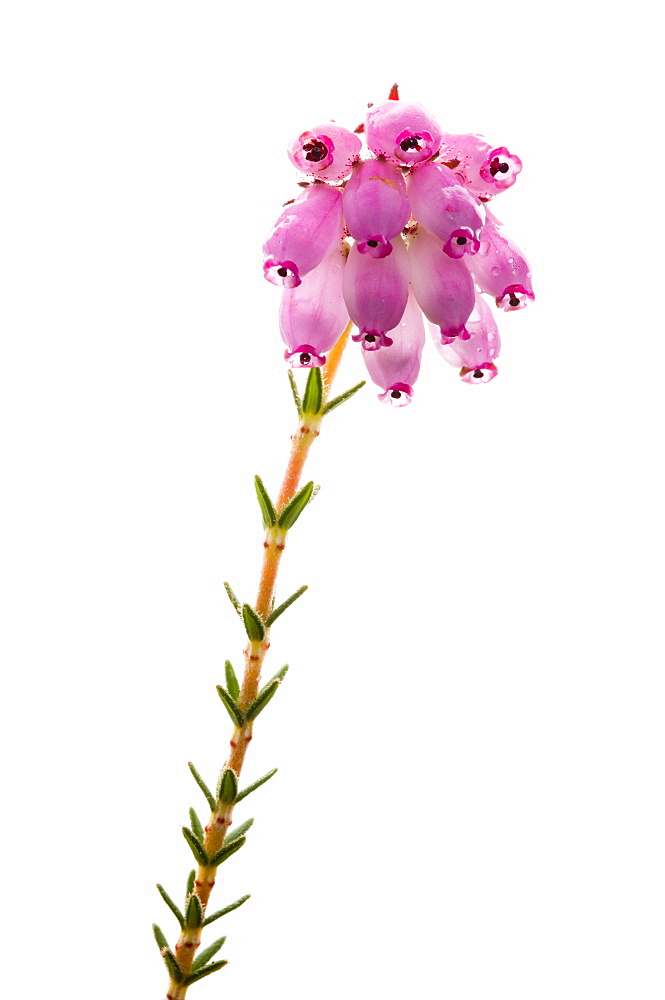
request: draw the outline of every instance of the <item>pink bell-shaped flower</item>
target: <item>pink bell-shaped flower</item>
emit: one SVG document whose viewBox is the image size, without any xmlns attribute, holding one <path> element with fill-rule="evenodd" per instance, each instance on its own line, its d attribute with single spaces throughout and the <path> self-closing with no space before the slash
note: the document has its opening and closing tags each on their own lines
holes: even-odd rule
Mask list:
<svg viewBox="0 0 665 1000">
<path fill-rule="evenodd" d="M 315 183 L 306 189 L 300 197 L 286 207 L 275 224 L 272 234 L 262 247 L 266 259 L 264 265 L 264 276 L 273 284 L 293 288 L 298 286 L 303 276 L 316 267 L 335 247 L 343 236 L 342 193 L 340 189 L 321 183 Z"/>
<path fill-rule="evenodd" d="M 488 199 L 513 185 L 522 168 L 522 163 L 519 157 L 510 153 L 506 147 L 492 147 L 483 136 L 475 134 L 444 134 L 439 157 L 443 161 L 450 167 L 461 180 L 465 187 L 481 198 Z"/>
<path fill-rule="evenodd" d="M 406 306 L 408 295 L 409 269 L 407 250 L 402 238 L 394 239 L 393 252 L 388 256 L 379 259 L 360 252 L 357 245 L 352 246 L 344 273 L 343 284 L 343 294 L 349 314 L 359 332 L 351 337 L 354 341 L 361 342 L 365 351 L 375 351 L 391 345 L 393 341 L 386 334 L 400 322 Z"/>
<path fill-rule="evenodd" d="M 394 162 L 410 165 L 429 159 L 438 152 L 441 140 L 442 132 L 435 118 L 418 103 L 411 103 L 398 100 L 389 100 L 380 104 L 374 105 L 368 111 L 365 128 L 367 145 L 377 156 L 382 155 Z"/>
<path fill-rule="evenodd" d="M 487 218 L 480 237 L 480 248 L 476 255 L 464 259 L 480 290 L 494 297 L 498 307 L 510 311 L 523 308 L 534 296 L 532 287 L 530 266 L 519 247 L 501 232 L 502 225 L 488 210 Z"/>
<path fill-rule="evenodd" d="M 460 376 L 467 384 L 476 384 L 490 381 L 497 375 L 497 369 L 494 363 L 500 352 L 500 339 L 497 325 L 490 307 L 479 292 L 476 296 L 474 309 L 466 324 L 470 339 L 464 340 L 457 339 L 451 344 L 442 345 L 437 326 L 429 323 L 431 335 L 437 349 L 444 359 L 454 367 L 460 367 Z"/>
<path fill-rule="evenodd" d="M 424 163 L 414 170 L 409 182 L 408 195 L 414 217 L 430 232 L 435 234 L 442 242 L 444 253 L 454 258 L 475 254 L 479 247 L 479 237 L 485 218 L 485 212 L 481 203 L 463 187 L 450 169 L 441 163 Z"/>
<path fill-rule="evenodd" d="M 396 327 L 389 331 L 392 344 L 378 351 L 362 351 L 363 359 L 369 375 L 373 382 L 383 390 L 378 397 L 382 402 L 399 407 L 410 404 L 413 393 L 413 387 L 420 370 L 421 357 L 425 339 L 425 333 L 423 315 L 412 293 L 410 293 L 402 319 Z"/>
<path fill-rule="evenodd" d="M 465 325 L 474 307 L 475 297 L 473 281 L 462 260 L 456 259 L 441 252 L 443 243 L 420 225 L 409 238 L 409 258 L 412 289 L 420 307 L 428 319 L 439 327 L 441 344 L 450 343 L 457 338 L 468 339 L 469 335 Z"/>
<path fill-rule="evenodd" d="M 374 257 L 386 257 L 392 252 L 391 240 L 398 236 L 408 221 L 411 213 L 406 193 L 406 185 L 398 167 L 382 159 L 370 159 L 357 164 L 344 189 L 343 202 L 343 211 L 347 228 L 356 241 L 361 254 L 367 253 Z"/>
<path fill-rule="evenodd" d="M 343 127 L 330 122 L 307 131 L 291 141 L 287 151 L 289 158 L 295 167 L 303 173 L 325 181 L 340 181 L 350 173 L 353 163 L 357 160 L 363 145 L 358 136 Z"/>
<path fill-rule="evenodd" d="M 342 293 L 342 282 L 348 247 L 341 242 L 317 267 L 306 275 L 298 287 L 283 289 L 279 319 L 281 336 L 287 347 L 283 357 L 294 367 L 303 368 L 319 367 L 326 362 L 325 354 L 333 347 L 343 332 L 349 320 Z"/>
</svg>

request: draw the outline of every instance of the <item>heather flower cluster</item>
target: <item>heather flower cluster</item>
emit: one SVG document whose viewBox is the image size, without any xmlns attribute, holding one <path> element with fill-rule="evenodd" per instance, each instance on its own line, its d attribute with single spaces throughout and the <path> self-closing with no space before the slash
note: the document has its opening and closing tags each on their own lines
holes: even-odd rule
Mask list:
<svg viewBox="0 0 665 1000">
<path fill-rule="evenodd" d="M 353 132 L 331 122 L 306 130 L 289 144 L 288 155 L 295 167 L 307 176 L 301 196 L 286 205 L 264 247 L 264 276 L 274 284 L 283 286 L 279 330 L 286 345 L 285 358 L 294 368 L 320 367 L 350 321 L 358 328 L 352 339 L 360 344 L 369 376 L 382 389 L 378 399 L 399 407 L 410 402 L 420 369 L 426 324 L 440 354 L 469 385 L 489 381 L 495 377 L 500 338 L 489 299 L 505 311 L 521 309 L 534 298 L 528 261 L 487 206 L 491 199 L 514 184 L 523 164 L 503 146 L 494 146 L 479 135 L 444 133 L 434 117 L 420 105 L 400 100 L 395 86 L 386 102 L 370 106 L 365 123 Z"/>
</svg>

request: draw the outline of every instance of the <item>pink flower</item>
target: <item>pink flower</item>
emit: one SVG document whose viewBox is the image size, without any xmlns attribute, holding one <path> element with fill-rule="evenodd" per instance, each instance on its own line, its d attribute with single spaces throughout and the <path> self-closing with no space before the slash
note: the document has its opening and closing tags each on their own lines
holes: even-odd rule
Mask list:
<svg viewBox="0 0 665 1000">
<path fill-rule="evenodd" d="M 406 405 L 411 402 L 413 387 L 420 370 L 421 357 L 425 339 L 425 333 L 422 313 L 413 295 L 409 294 L 407 304 L 401 321 L 389 332 L 393 344 L 378 351 L 363 351 L 362 355 L 370 378 L 383 390 L 378 397 L 381 401 L 397 407 Z"/>
<path fill-rule="evenodd" d="M 361 150 L 362 144 L 359 137 L 341 126 L 331 122 L 312 128 L 291 141 L 287 150 L 290 161 L 302 172 L 324 181 L 339 181 L 348 175 Z"/>
<path fill-rule="evenodd" d="M 481 198 L 488 199 L 513 185 L 523 166 L 520 158 L 510 153 L 506 147 L 492 147 L 482 136 L 474 134 L 444 134 L 440 151 L 439 158 L 450 166 L 468 189 Z"/>
<path fill-rule="evenodd" d="M 409 404 L 420 368 L 426 316 L 439 354 L 458 369 L 462 380 L 472 385 L 494 379 L 500 340 L 492 310 L 480 292 L 491 295 L 500 309 L 518 310 L 534 297 L 528 261 L 484 203 L 513 184 L 523 164 L 503 146 L 494 147 L 478 133 L 443 134 L 436 120 L 419 104 L 402 102 L 394 85 L 387 101 L 370 107 L 365 124 L 358 127 L 355 134 L 331 122 L 301 133 L 290 145 L 288 155 L 295 166 L 314 180 L 298 198 L 286 206 L 264 246 L 264 272 L 269 281 L 284 286 L 280 311 L 280 331 L 287 348 L 283 355 L 292 367 L 321 367 L 350 319 L 358 329 L 351 339 L 362 344 L 364 361 L 371 379 L 382 389 L 378 399 L 397 407 Z M 370 153 L 361 158 L 363 130 Z"/>
<path fill-rule="evenodd" d="M 462 261 L 442 253 L 442 242 L 420 226 L 409 238 L 409 257 L 412 289 L 420 307 L 430 321 L 440 328 L 441 343 L 448 344 L 458 337 L 465 339 L 469 336 L 465 324 L 473 309 L 475 300 L 473 282 L 469 272 Z"/>
<path fill-rule="evenodd" d="M 499 308 L 509 311 L 523 308 L 529 300 L 534 299 L 531 281 L 531 272 L 528 262 L 517 245 L 500 231 L 502 225 L 488 210 L 486 221 L 481 234 L 479 252 L 473 257 L 464 259 L 468 268 L 482 291 L 494 297 Z"/>
<path fill-rule="evenodd" d="M 474 310 L 465 325 L 470 337 L 466 340 L 458 339 L 449 344 L 442 345 L 438 328 L 430 323 L 430 331 L 436 347 L 444 359 L 454 367 L 461 367 L 460 376 L 468 385 L 491 381 L 498 374 L 494 362 L 500 352 L 500 337 L 491 309 L 480 293 L 476 293 Z"/>
<path fill-rule="evenodd" d="M 344 191 L 343 200 L 343 211 L 347 227 L 352 237 L 357 240 L 359 253 L 368 253 L 374 257 L 384 257 L 392 252 L 391 240 L 398 236 L 409 219 L 411 213 L 404 180 L 397 167 L 381 159 L 369 159 L 356 165 Z"/>
<path fill-rule="evenodd" d="M 386 334 L 400 322 L 406 306 L 408 295 L 409 270 L 406 247 L 402 239 L 398 238 L 394 241 L 392 254 L 383 258 L 376 258 L 366 254 L 361 254 L 357 245 L 351 249 L 343 278 L 343 294 L 349 314 L 359 331 L 351 339 L 362 343 L 364 350 L 375 351 L 392 344 L 392 339 Z"/>
<path fill-rule="evenodd" d="M 316 267 L 335 247 L 343 236 L 342 201 L 341 190 L 322 183 L 316 183 L 306 189 L 300 197 L 286 207 L 275 224 L 272 234 L 262 247 L 267 259 L 264 263 L 264 275 L 271 283 L 291 288 L 298 286 L 303 276 Z"/>
<path fill-rule="evenodd" d="M 451 257 L 458 258 L 476 253 L 479 246 L 479 235 L 485 219 L 485 212 L 481 203 L 460 184 L 451 170 L 444 165 L 430 162 L 417 167 L 410 178 L 408 190 L 409 199 L 414 217 L 427 229 L 442 241 L 444 252 Z"/>
<path fill-rule="evenodd" d="M 306 275 L 298 287 L 283 289 L 279 320 L 281 336 L 287 347 L 283 357 L 294 367 L 308 368 L 322 366 L 326 360 L 325 353 L 332 348 L 342 334 L 349 320 L 342 293 L 342 281 L 348 248 L 341 243 L 317 267 Z"/>
<path fill-rule="evenodd" d="M 406 102 L 399 100 L 390 100 L 371 107 L 367 115 L 365 130 L 368 147 L 378 156 L 382 155 L 394 162 L 410 165 L 427 160 L 438 152 L 442 133 L 437 121 L 419 104 Z"/>
</svg>

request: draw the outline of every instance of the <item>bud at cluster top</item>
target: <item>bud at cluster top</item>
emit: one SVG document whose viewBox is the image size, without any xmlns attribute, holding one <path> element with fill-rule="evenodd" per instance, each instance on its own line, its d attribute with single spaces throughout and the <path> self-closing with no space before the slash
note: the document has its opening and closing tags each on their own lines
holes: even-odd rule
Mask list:
<svg viewBox="0 0 665 1000">
<path fill-rule="evenodd" d="M 400 101 L 394 86 L 388 101 L 370 106 L 364 125 L 352 132 L 332 122 L 314 126 L 293 139 L 288 148 L 289 159 L 307 179 L 300 182 L 304 191 L 284 208 L 263 248 L 265 278 L 283 288 L 279 322 L 287 361 L 294 367 L 320 367 L 350 321 L 358 328 L 352 339 L 360 343 L 369 375 L 382 391 L 378 398 L 397 407 L 410 403 L 419 370 L 425 335 L 424 314 L 440 355 L 459 369 L 462 380 L 472 385 L 494 379 L 501 340 L 485 293 L 506 311 L 519 310 L 534 298 L 528 261 L 486 205 L 491 199 L 514 184 L 523 163 L 504 146 L 493 146 L 480 135 L 444 133 L 435 118 L 419 104 Z M 361 133 L 368 146 L 363 153 Z"/>
</svg>

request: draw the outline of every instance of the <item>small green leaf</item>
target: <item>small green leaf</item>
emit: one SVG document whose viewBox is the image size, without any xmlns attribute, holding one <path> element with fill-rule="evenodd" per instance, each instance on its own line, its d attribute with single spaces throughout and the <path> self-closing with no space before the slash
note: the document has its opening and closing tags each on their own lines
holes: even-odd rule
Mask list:
<svg viewBox="0 0 665 1000">
<path fill-rule="evenodd" d="M 242 897 L 231 904 L 205 918 L 202 925 L 205 926 L 234 910 L 244 904 L 250 897 L 249 894 Z"/>
<path fill-rule="evenodd" d="M 263 524 L 266 529 L 274 526 L 276 522 L 276 513 L 272 502 L 260 477 L 256 474 L 254 482 L 257 498 L 262 512 Z"/>
<path fill-rule="evenodd" d="M 279 606 L 271 612 L 266 620 L 266 627 L 271 627 L 275 620 L 281 616 L 308 588 L 307 584 L 303 586 L 293 594 Z"/>
<path fill-rule="evenodd" d="M 240 687 L 237 676 L 230 661 L 226 659 L 225 664 L 225 676 L 227 689 L 232 699 L 237 701 L 240 691 Z"/>
<path fill-rule="evenodd" d="M 223 936 L 207 947 L 197 956 L 191 966 L 192 972 L 194 972 L 206 965 L 209 960 L 214 957 L 224 944 L 226 940 L 226 936 Z"/>
<path fill-rule="evenodd" d="M 296 408 L 299 416 L 302 416 L 302 401 L 301 401 L 293 371 L 289 369 L 288 371 L 288 375 L 293 396 Z"/>
<path fill-rule="evenodd" d="M 248 604 L 242 605 L 242 617 L 249 640 L 255 642 L 261 641 L 265 635 L 265 627 L 263 622 L 256 611 Z"/>
<path fill-rule="evenodd" d="M 196 875 L 196 870 L 191 870 L 188 876 L 186 886 L 186 898 L 193 892 L 195 883 Z"/>
<path fill-rule="evenodd" d="M 283 509 L 279 515 L 278 524 L 283 530 L 288 531 L 295 524 L 302 512 L 309 502 L 312 496 L 314 485 L 313 481 L 310 481 L 295 495 Z M 319 369 L 311 369 L 311 371 L 315 371 Z"/>
<path fill-rule="evenodd" d="M 234 607 L 239 616 L 241 616 L 241 606 L 239 601 L 231 587 L 228 582 L 224 582 L 224 586 L 229 599 Z"/>
<path fill-rule="evenodd" d="M 164 901 L 173 913 L 178 921 L 181 928 L 184 926 L 184 921 L 183 914 L 168 894 L 160 884 L 157 884 L 157 888 Z"/>
<path fill-rule="evenodd" d="M 290 666 L 286 664 L 275 673 L 268 683 L 273 682 L 271 681 L 277 680 L 281 682 L 284 678 Z"/>
<path fill-rule="evenodd" d="M 254 823 L 254 818 L 250 818 L 240 824 L 228 833 L 225 838 L 224 844 L 227 845 L 233 842 L 239 837 L 244 836 Z"/>
<path fill-rule="evenodd" d="M 366 384 L 365 380 L 361 382 L 327 403 L 323 409 L 323 414 L 325 415 L 338 406 L 350 398 Z"/>
<path fill-rule="evenodd" d="M 221 773 L 217 788 L 217 798 L 220 803 L 225 804 L 229 804 L 234 802 L 238 791 L 237 776 L 235 772 L 229 768 L 224 768 Z"/>
<path fill-rule="evenodd" d="M 247 787 L 238 793 L 235 800 L 236 804 L 257 789 L 271 778 L 279 770 L 275 768 Z"/>
<path fill-rule="evenodd" d="M 170 975 L 174 981 L 179 983 L 183 981 L 184 975 L 181 967 L 174 954 L 170 949 L 167 948 L 162 950 L 162 955 Z"/>
<path fill-rule="evenodd" d="M 221 960 L 189 974 L 185 982 L 187 986 L 217 971 L 225 966 L 228 962 L 228 960 Z"/>
<path fill-rule="evenodd" d="M 225 861 L 233 854 L 237 852 L 244 845 L 246 838 L 241 836 L 227 846 L 224 846 L 214 854 L 210 860 L 210 865 L 216 867 L 220 865 Z"/>
<path fill-rule="evenodd" d="M 302 403 L 302 413 L 310 415 L 318 415 L 320 411 L 323 397 L 323 382 L 320 368 L 314 367 L 309 370 L 308 376 Z"/>
<path fill-rule="evenodd" d="M 202 865 L 207 865 L 209 862 L 207 855 L 201 843 L 191 830 L 187 827 L 182 828 L 183 834 L 189 845 L 196 860 Z"/>
<path fill-rule="evenodd" d="M 196 837 L 202 842 L 204 838 L 204 831 L 202 825 L 194 808 L 190 807 L 189 812 L 191 828 Z"/>
<path fill-rule="evenodd" d="M 246 712 L 246 718 L 248 722 L 254 720 L 267 705 L 278 689 L 280 682 L 279 680 L 273 680 L 268 682 L 249 706 Z"/>
<path fill-rule="evenodd" d="M 196 893 L 192 893 L 188 899 L 185 917 L 185 921 L 187 928 L 194 929 L 202 926 L 203 918 L 203 909 L 200 898 Z"/>
<path fill-rule="evenodd" d="M 191 761 L 188 763 L 189 768 L 196 782 L 203 793 L 211 809 L 214 810 L 215 806 L 215 801 L 210 790 Z"/>
<path fill-rule="evenodd" d="M 152 925 L 154 935 L 160 951 L 164 948 L 169 948 L 168 942 L 165 936 L 157 924 Z"/>
<path fill-rule="evenodd" d="M 217 685 L 217 693 L 224 704 L 229 715 L 239 729 L 244 725 L 244 716 L 236 702 L 221 685 Z"/>
</svg>

